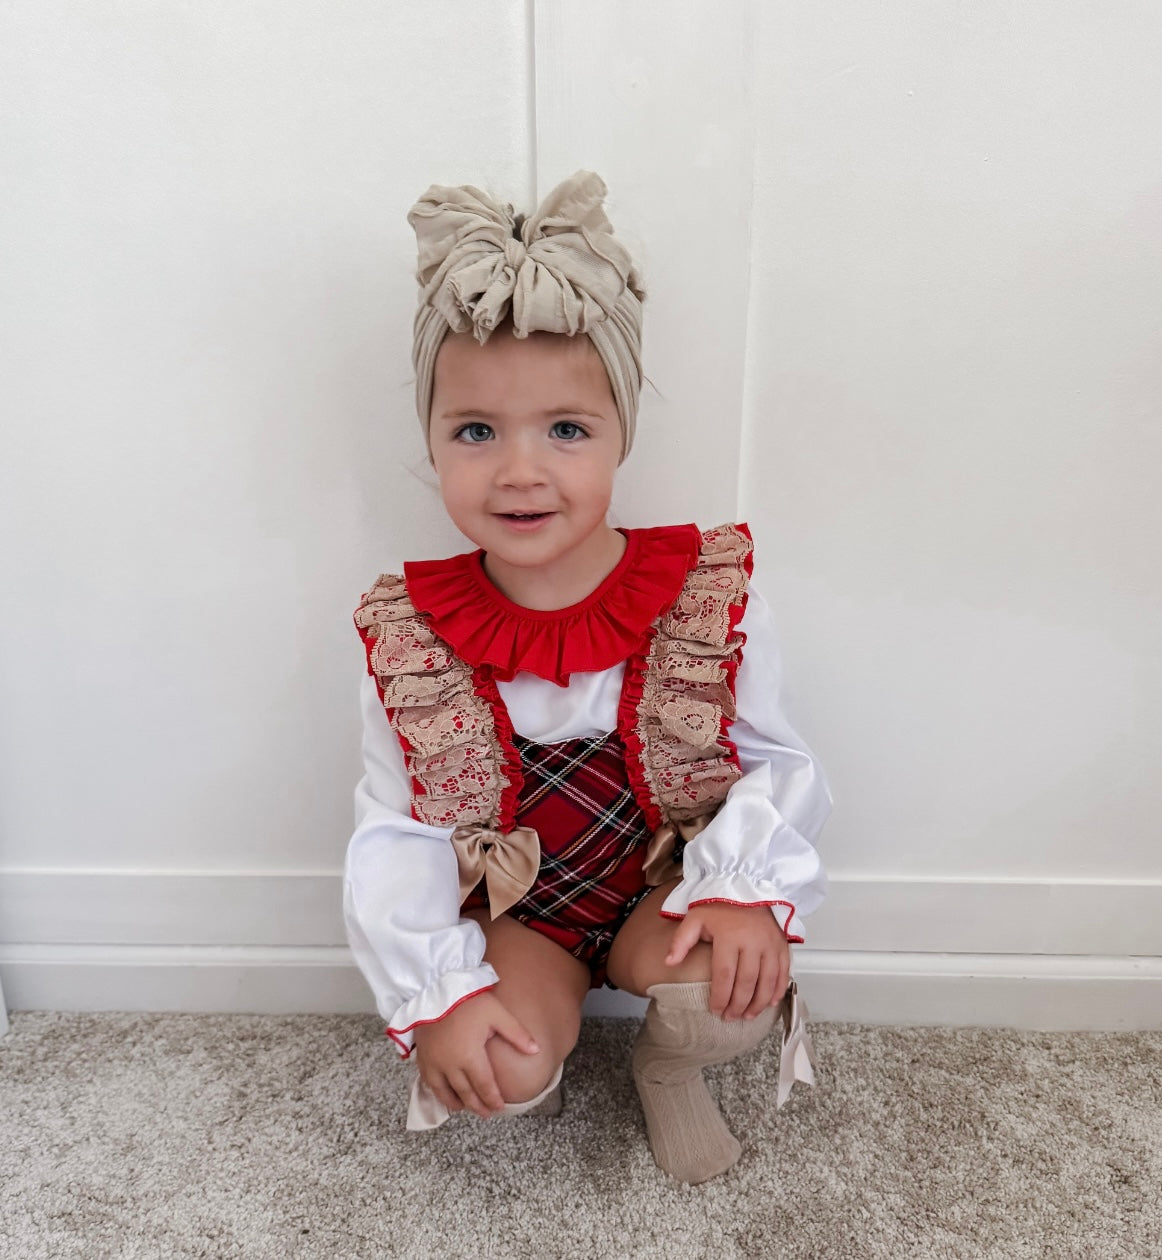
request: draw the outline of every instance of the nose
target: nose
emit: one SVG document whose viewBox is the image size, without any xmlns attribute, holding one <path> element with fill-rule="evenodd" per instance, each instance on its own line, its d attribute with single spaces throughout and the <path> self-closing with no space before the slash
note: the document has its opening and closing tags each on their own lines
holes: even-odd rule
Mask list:
<svg viewBox="0 0 1162 1260">
<path fill-rule="evenodd" d="M 546 484 L 547 477 L 541 452 L 535 438 L 523 435 L 503 443 L 497 470 L 497 481 L 501 486 L 522 488 Z"/>
</svg>

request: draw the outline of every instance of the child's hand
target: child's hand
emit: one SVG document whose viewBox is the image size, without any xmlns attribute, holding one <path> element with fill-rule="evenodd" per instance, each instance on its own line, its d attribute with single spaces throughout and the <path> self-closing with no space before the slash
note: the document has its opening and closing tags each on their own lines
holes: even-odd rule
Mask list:
<svg viewBox="0 0 1162 1260">
<path fill-rule="evenodd" d="M 672 966 L 680 963 L 699 941 L 708 941 L 712 945 L 710 1010 L 727 1020 L 742 1017 L 752 1019 L 767 1007 L 778 1003 L 784 996 L 790 977 L 790 946 L 768 906 L 706 905 L 690 909 L 675 931 L 665 963 Z"/>
<path fill-rule="evenodd" d="M 534 1054 L 540 1049 L 527 1030 L 491 991 L 485 991 L 465 1001 L 439 1020 L 419 1026 L 414 1033 L 421 1078 L 451 1113 L 467 1108 L 486 1119 L 505 1106 L 485 1045 L 492 1036 L 501 1036 L 520 1052 Z"/>
</svg>

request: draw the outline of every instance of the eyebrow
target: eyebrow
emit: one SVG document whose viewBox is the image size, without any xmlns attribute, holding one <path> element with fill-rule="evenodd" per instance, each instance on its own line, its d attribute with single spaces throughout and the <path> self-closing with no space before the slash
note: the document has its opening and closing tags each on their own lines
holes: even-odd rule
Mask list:
<svg viewBox="0 0 1162 1260">
<path fill-rule="evenodd" d="M 497 418 L 495 414 L 487 411 L 476 409 L 464 409 L 441 413 L 443 418 L 448 419 L 479 418 L 487 420 L 493 420 Z M 581 415 L 596 419 L 604 419 L 598 414 L 589 412 L 581 407 L 566 407 L 553 408 L 540 413 L 543 417 L 548 418 L 561 415 Z"/>
</svg>

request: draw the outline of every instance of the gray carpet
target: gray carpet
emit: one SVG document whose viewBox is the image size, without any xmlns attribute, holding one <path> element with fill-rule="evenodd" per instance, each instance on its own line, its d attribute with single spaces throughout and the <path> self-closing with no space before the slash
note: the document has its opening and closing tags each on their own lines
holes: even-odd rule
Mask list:
<svg viewBox="0 0 1162 1260">
<path fill-rule="evenodd" d="M 1162 1258 L 1162 1034 L 1055 1034 L 815 1025 L 819 1086 L 800 1086 L 779 1113 L 769 1106 L 776 1066 L 764 1049 L 708 1075 L 745 1153 L 731 1173 L 697 1188 L 668 1183 L 651 1161 L 627 1064 L 634 1020 L 589 1019 L 565 1072 L 566 1110 L 557 1118 L 483 1122 L 463 1115 L 431 1134 L 403 1130 L 407 1077 L 374 1016 L 263 1016 L 16 1013 L 0 1049 L 0 1254 L 7 1260 L 186 1257 L 313 1260 L 383 1257 L 683 1258 L 980 1257 Z"/>
</svg>

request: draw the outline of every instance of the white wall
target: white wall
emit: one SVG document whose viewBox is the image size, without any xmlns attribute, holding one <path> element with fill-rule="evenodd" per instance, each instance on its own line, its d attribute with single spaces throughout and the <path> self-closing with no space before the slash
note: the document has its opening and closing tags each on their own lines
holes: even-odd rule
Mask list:
<svg viewBox="0 0 1162 1260">
<path fill-rule="evenodd" d="M 355 691 L 363 666 L 350 612 L 377 571 L 464 545 L 439 515 L 411 406 L 412 202 L 430 182 L 476 182 L 524 207 L 581 166 L 607 179 L 610 216 L 641 262 L 647 286 L 646 386 L 638 441 L 615 502 L 622 523 L 749 518 L 760 546 L 758 576 L 782 623 L 792 715 L 824 759 L 838 802 L 822 844 L 834 885 L 796 962 L 815 1016 L 1085 1027 L 1162 1027 L 1158 620 L 1162 157 L 1149 138 L 1162 111 L 1162 15 L 1154 6 L 975 3 L 527 3 L 210 5 L 25 1 L 0 14 L 4 266 L 0 320 L 12 363 L 2 397 L 0 703 L 0 971 L 11 1008 L 373 1009 L 344 949 L 338 883 L 359 764 Z"/>
</svg>

